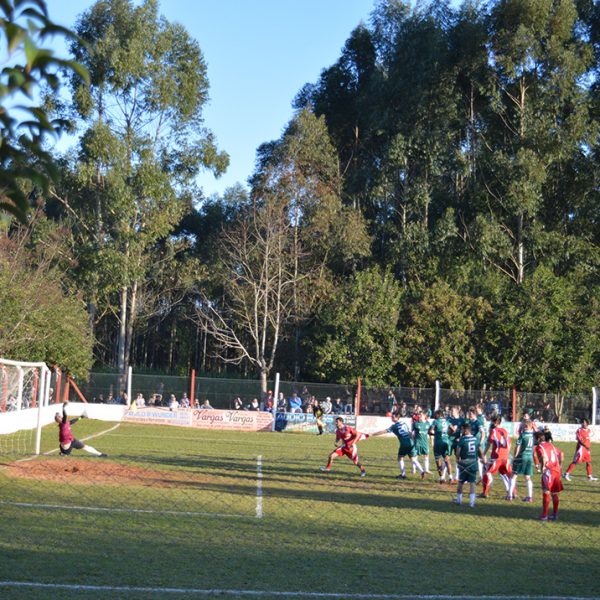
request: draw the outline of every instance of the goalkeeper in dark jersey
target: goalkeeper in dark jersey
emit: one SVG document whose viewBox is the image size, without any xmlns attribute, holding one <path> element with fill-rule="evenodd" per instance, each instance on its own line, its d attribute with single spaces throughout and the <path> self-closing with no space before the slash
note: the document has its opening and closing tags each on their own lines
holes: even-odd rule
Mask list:
<svg viewBox="0 0 600 600">
<path fill-rule="evenodd" d="M 76 418 L 69 420 L 66 409 L 68 402 L 67 400 L 63 405 L 62 415 L 58 411 L 55 415 L 55 420 L 59 428 L 59 442 L 60 454 L 70 456 L 72 449 L 83 450 L 93 455 L 101 457 L 106 457 L 107 455 L 98 451 L 94 448 L 85 444 L 74 437 L 70 426 L 80 419 Z"/>
</svg>

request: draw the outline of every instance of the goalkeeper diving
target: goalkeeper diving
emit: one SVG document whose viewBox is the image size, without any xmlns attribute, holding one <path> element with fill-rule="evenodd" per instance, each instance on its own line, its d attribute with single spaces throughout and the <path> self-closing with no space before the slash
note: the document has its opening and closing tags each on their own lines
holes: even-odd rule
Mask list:
<svg viewBox="0 0 600 600">
<path fill-rule="evenodd" d="M 59 444 L 60 454 L 67 455 L 71 454 L 72 449 L 83 450 L 95 456 L 102 457 L 107 457 L 107 454 L 100 452 L 93 447 L 85 444 L 74 437 L 71 428 L 72 425 L 85 416 L 73 418 L 69 420 L 67 413 L 68 400 L 63 405 L 62 416 L 60 412 L 55 413 L 55 420 L 59 428 Z"/>
</svg>

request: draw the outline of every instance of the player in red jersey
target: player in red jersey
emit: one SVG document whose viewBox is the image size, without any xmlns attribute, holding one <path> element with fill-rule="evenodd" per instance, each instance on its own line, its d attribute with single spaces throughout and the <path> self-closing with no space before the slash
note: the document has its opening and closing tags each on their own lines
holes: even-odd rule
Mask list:
<svg viewBox="0 0 600 600">
<path fill-rule="evenodd" d="M 589 481 L 597 481 L 597 478 L 592 475 L 591 448 L 591 442 L 589 425 L 589 421 L 583 418 L 581 427 L 577 430 L 576 435 L 577 445 L 575 454 L 572 462 L 569 466 L 567 470 L 563 475 L 564 479 L 570 481 L 571 479 L 570 475 L 577 463 L 585 463 Z"/>
<path fill-rule="evenodd" d="M 336 429 L 336 448 L 329 454 L 327 466 L 321 467 L 321 471 L 328 472 L 331 470 L 332 463 L 335 457 L 345 455 L 360 469 L 360 476 L 364 477 L 366 473 L 365 469 L 359 461 L 356 443 L 369 437 L 367 434 L 360 433 L 351 427 L 345 424 L 342 417 L 337 417 L 335 421 Z"/>
<path fill-rule="evenodd" d="M 511 444 L 511 440 L 506 429 L 501 427 L 502 419 L 501 415 L 496 415 L 492 420 L 489 434 L 485 449 L 483 453 L 485 455 L 490 447 L 492 448 L 489 461 L 485 463 L 484 474 L 482 480 L 483 490 L 479 497 L 487 499 L 490 486 L 493 480 L 493 473 L 499 473 L 505 486 L 507 493 L 507 499 L 512 499 L 510 492 L 510 480 L 512 473 L 509 463 L 509 455 Z"/>
<path fill-rule="evenodd" d="M 559 498 L 559 494 L 563 489 L 563 485 L 561 479 L 561 472 L 564 456 L 561 450 L 548 441 L 549 437 L 545 432 L 536 432 L 535 437 L 537 444 L 535 452 L 535 459 L 542 476 L 541 482 L 543 494 L 543 510 L 540 520 L 544 521 L 553 520 L 557 520 L 558 516 Z M 550 497 L 552 495 L 553 510 L 553 514 L 548 516 Z"/>
<path fill-rule="evenodd" d="M 107 455 L 84 443 L 76 439 L 73 434 L 70 426 L 80 419 L 76 418 L 69 420 L 67 415 L 66 408 L 68 404 L 67 400 L 63 405 L 63 410 L 62 415 L 58 411 L 55 415 L 55 421 L 57 422 L 59 429 L 59 444 L 60 454 L 70 456 L 72 449 L 83 450 L 98 457 L 106 457 Z"/>
</svg>

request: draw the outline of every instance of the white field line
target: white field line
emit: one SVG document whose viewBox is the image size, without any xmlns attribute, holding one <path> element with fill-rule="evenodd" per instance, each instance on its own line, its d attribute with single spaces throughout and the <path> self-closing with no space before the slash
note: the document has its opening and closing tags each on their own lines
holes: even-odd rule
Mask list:
<svg viewBox="0 0 600 600">
<path fill-rule="evenodd" d="M 256 499 L 256 518 L 260 520 L 263 516 L 263 501 L 262 478 L 262 456 L 257 456 L 257 476 Z"/>
<path fill-rule="evenodd" d="M 115 430 L 120 427 L 121 423 L 115 424 L 115 426 L 92 435 L 81 439 L 81 441 L 87 441 L 106 434 L 111 432 Z M 14 461 L 16 463 L 27 462 L 33 460 L 39 457 L 37 455 L 33 455 L 28 457 Z M 44 456 L 49 456 L 60 451 L 56 448 L 41 454 Z M 0 469 L 6 469 L 8 465 L 3 465 Z"/>
<path fill-rule="evenodd" d="M 92 507 L 68 505 L 58 505 L 18 502 L 0 501 L 0 505 L 16 506 L 26 508 L 37 508 L 97 512 L 120 513 L 128 513 L 151 514 L 161 515 L 217 517 L 222 518 L 250 518 L 249 515 L 222 513 L 185 511 L 161 511 L 146 509 L 116 508 L 100 507 Z M 119 423 L 108 429 L 81 439 L 81 441 L 86 441 L 111 432 L 120 427 L 121 423 Z M 18 463 L 34 460 L 38 456 L 33 456 L 14 461 Z M 44 456 L 48 456 L 59 451 L 58 448 L 43 453 Z M 3 469 L 8 468 L 3 465 Z"/>
<path fill-rule="evenodd" d="M 80 506 L 70 505 L 58 505 L 35 503 L 16 502 L 8 501 L 0 501 L 0 505 L 14 506 L 28 508 L 37 508 L 96 512 L 119 513 L 133 513 L 163 515 L 190 516 L 216 517 L 245 518 L 252 518 L 250 515 L 204 512 L 159 510 L 107 507 Z"/>
<path fill-rule="evenodd" d="M 512 600 L 600 600 L 598 597 L 591 597 L 547 595 L 474 595 L 430 594 L 426 595 L 414 594 L 376 594 L 287 591 L 253 590 L 178 588 L 147 587 L 129 586 L 112 586 L 65 584 L 10 581 L 0 581 L 0 588 L 22 588 L 55 589 L 74 591 L 85 591 L 141 593 L 182 594 L 263 597 L 331 598 L 344 598 L 344 600 Z"/>
</svg>

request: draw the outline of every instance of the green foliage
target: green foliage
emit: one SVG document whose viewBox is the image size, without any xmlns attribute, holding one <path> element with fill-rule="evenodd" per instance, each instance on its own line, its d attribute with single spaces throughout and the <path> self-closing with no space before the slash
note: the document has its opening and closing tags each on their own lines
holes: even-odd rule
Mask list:
<svg viewBox="0 0 600 600">
<path fill-rule="evenodd" d="M 43 46 L 52 36 L 74 37 L 72 32 L 53 23 L 48 16 L 46 4 L 43 0 L 6 0 L 0 4 L 0 34 L 3 46 L 3 57 L 7 64 L 0 73 L 0 211 L 5 211 L 17 217 L 21 222 L 25 222 L 29 207 L 29 201 L 23 186 L 24 181 L 47 192 L 50 183 L 57 178 L 57 169 L 53 157 L 43 145 L 47 138 L 57 138 L 68 126 L 66 119 L 53 119 L 44 107 L 36 104 L 36 97 L 46 86 L 56 95 L 61 85 L 59 69 L 77 73 L 84 87 L 88 79 L 87 71 L 78 62 L 62 59 Z"/>
<path fill-rule="evenodd" d="M 436 282 L 429 287 L 416 290 L 407 307 L 405 324 L 402 328 L 401 348 L 400 352 L 404 384 L 416 386 L 439 379 L 444 387 L 450 387 L 456 389 L 469 389 L 476 376 L 476 359 L 484 328 L 484 323 L 491 311 L 490 305 L 483 298 L 460 295 L 444 282 Z"/>
<path fill-rule="evenodd" d="M 385 386 L 395 379 L 395 373 L 399 358 L 399 348 L 398 323 L 403 297 L 399 286 L 390 272 L 382 272 L 378 267 L 358 273 L 346 284 L 334 292 L 318 315 L 310 348 L 314 355 L 314 373 L 320 379 L 352 384 L 360 376 L 368 386 Z"/>
<path fill-rule="evenodd" d="M 62 272 L 46 258 L 27 250 L 23 245 L 5 238 L 0 249 L 0 356 L 22 361 L 44 361 L 49 365 L 56 365 L 78 376 L 86 376 L 92 364 L 92 350 L 93 340 L 89 334 L 85 306 L 80 295 L 65 291 Z"/>
</svg>

